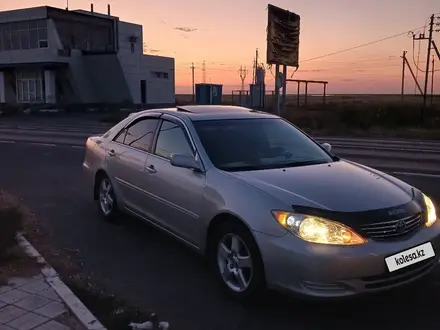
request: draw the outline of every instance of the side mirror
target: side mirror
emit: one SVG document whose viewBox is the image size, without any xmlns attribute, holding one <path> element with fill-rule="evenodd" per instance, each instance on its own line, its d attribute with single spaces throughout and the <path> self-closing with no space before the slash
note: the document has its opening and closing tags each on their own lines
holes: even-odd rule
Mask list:
<svg viewBox="0 0 440 330">
<path fill-rule="evenodd" d="M 323 143 L 322 146 L 329 152 L 331 152 L 332 147 L 331 144 L 327 143 Z"/>
<path fill-rule="evenodd" d="M 173 166 L 191 169 L 199 171 L 202 171 L 202 167 L 200 165 L 196 160 L 194 156 L 183 154 L 173 153 L 175 154 L 171 154 L 170 162 Z"/>
</svg>

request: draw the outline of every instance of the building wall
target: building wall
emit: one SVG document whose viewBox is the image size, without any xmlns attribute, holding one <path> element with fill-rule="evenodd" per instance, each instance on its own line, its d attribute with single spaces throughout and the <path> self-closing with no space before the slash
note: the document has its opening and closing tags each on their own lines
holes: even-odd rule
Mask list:
<svg viewBox="0 0 440 330">
<path fill-rule="evenodd" d="M 125 81 L 124 73 L 121 66 L 118 58 L 116 54 L 100 54 L 98 55 L 91 55 L 83 56 L 84 67 L 85 67 L 88 74 L 88 78 L 93 87 L 93 90 L 96 101 L 94 102 L 105 103 L 113 103 L 132 102 L 132 99 L 130 91 Z"/>
<path fill-rule="evenodd" d="M 87 70 L 84 64 L 83 57 L 81 51 L 77 50 L 72 50 L 69 58 L 69 70 L 67 74 L 68 79 L 72 82 L 72 86 L 74 91 L 77 96 L 77 102 L 92 103 L 96 102 L 92 84 L 88 76 Z"/>
<path fill-rule="evenodd" d="M 118 21 L 118 25 L 117 29 L 118 33 L 118 57 L 124 73 L 125 80 L 130 90 L 131 96 L 134 103 L 140 103 L 140 62 L 142 57 L 143 49 L 142 41 L 143 39 L 142 27 L 141 25 Z M 130 43 L 130 37 L 134 37 L 137 39 L 136 43 Z"/>
<path fill-rule="evenodd" d="M 132 96 L 133 102 L 137 104 L 141 104 L 141 80 L 146 80 L 146 103 L 151 104 L 175 104 L 175 69 L 174 58 L 148 55 L 143 55 L 143 33 L 141 25 L 118 21 L 118 44 L 119 48 L 118 55 L 124 74 Z M 137 37 L 136 43 L 130 43 L 130 37 Z"/>
<path fill-rule="evenodd" d="M 141 75 L 140 79 L 146 79 L 146 96 L 148 104 L 175 104 L 175 63 L 174 58 L 148 55 L 143 55 L 141 63 Z"/>
</svg>

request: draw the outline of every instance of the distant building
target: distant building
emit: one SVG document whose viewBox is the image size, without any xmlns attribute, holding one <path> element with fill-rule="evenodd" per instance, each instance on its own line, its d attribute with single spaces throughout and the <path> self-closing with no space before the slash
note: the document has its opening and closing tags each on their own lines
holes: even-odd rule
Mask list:
<svg viewBox="0 0 440 330">
<path fill-rule="evenodd" d="M 173 58 L 143 54 L 143 34 L 141 25 L 120 21 L 118 17 L 111 16 L 109 6 L 107 15 L 82 10 L 70 11 L 46 6 L 0 12 L 0 103 L 58 103 L 62 104 L 83 103 L 93 104 L 106 103 L 128 103 L 157 106 L 175 104 L 175 62 Z"/>
</svg>

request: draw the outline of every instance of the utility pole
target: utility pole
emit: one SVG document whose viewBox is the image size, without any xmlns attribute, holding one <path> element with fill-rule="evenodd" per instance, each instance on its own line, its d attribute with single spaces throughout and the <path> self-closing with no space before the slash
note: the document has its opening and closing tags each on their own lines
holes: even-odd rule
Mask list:
<svg viewBox="0 0 440 330">
<path fill-rule="evenodd" d="M 423 95 L 423 91 L 418 81 L 416 76 L 413 71 L 410 64 L 405 56 L 403 58 L 406 64 L 406 66 L 411 74 L 412 77 L 414 81 L 416 86 L 420 93 L 420 95 Z"/>
<path fill-rule="evenodd" d="M 287 65 L 283 65 L 282 68 L 283 75 L 282 90 L 281 108 L 282 112 L 283 110 L 284 112 L 286 99 L 287 81 Z"/>
<path fill-rule="evenodd" d="M 435 65 L 435 58 L 433 55 L 432 60 L 432 67 L 431 84 L 431 105 L 433 105 L 434 91 L 434 81 Z"/>
<path fill-rule="evenodd" d="M 421 109 L 420 118 L 420 123 L 422 123 L 424 119 L 424 114 L 426 106 L 427 101 L 427 97 L 429 77 L 431 60 L 431 49 L 433 45 L 433 40 L 434 24 L 435 16 L 433 13 L 430 18 L 428 37 L 427 36 L 426 38 L 424 34 L 419 34 L 419 36 L 413 35 L 413 40 L 428 40 L 427 57 L 425 75 L 423 93 L 422 91 L 423 99 L 423 105 Z"/>
<path fill-rule="evenodd" d="M 240 66 L 240 69 L 238 71 L 239 74 L 242 82 L 241 87 L 241 91 L 243 92 L 245 90 L 244 87 L 245 80 L 247 76 L 247 72 L 248 72 L 246 68 L 247 67 Z"/>
<path fill-rule="evenodd" d="M 428 81 L 429 77 L 430 63 L 431 51 L 433 38 L 434 22 L 435 15 L 433 14 L 432 14 L 430 19 L 429 30 L 428 42 L 427 59 L 425 77 L 424 94 L 422 115 L 422 119 L 423 121 L 423 116 L 424 108 L 426 107 L 427 95 Z"/>
<path fill-rule="evenodd" d="M 279 82 L 280 70 L 280 66 L 281 65 L 277 64 L 275 66 L 275 94 L 274 103 L 275 101 L 274 108 L 274 113 L 279 116 L 280 116 L 280 89 L 282 86 L 282 84 L 280 80 Z"/>
<path fill-rule="evenodd" d="M 196 101 L 195 100 L 195 70 L 194 72 L 195 68 L 193 61 L 192 64 L 190 68 L 191 68 L 192 74 L 192 102 Z"/>
<path fill-rule="evenodd" d="M 205 61 L 203 61 L 202 68 L 202 80 L 205 85 L 206 82 L 206 66 Z"/>
<path fill-rule="evenodd" d="M 258 65 L 259 55 L 258 48 L 256 49 L 255 64 L 255 68 L 254 79 L 256 85 L 257 82 L 257 73 Z"/>
<path fill-rule="evenodd" d="M 255 82 L 256 74 L 256 68 L 255 59 L 254 57 L 253 66 L 252 64 L 253 69 L 252 78 L 252 84 L 255 84 L 256 80 Z"/>
<path fill-rule="evenodd" d="M 407 51 L 403 51 L 403 53 L 401 57 L 402 59 L 402 74 L 401 91 L 401 99 L 403 102 L 404 97 L 404 93 L 405 79 L 406 59 L 406 55 Z"/>
</svg>

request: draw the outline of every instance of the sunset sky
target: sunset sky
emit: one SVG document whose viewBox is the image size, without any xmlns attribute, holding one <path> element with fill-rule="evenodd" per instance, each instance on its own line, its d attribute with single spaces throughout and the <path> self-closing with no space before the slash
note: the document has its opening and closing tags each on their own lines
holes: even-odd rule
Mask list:
<svg viewBox="0 0 440 330">
<path fill-rule="evenodd" d="M 422 32 L 431 14 L 440 12 L 440 0 L 312 0 L 272 0 L 273 4 L 301 15 L 300 56 L 300 68 L 293 77 L 300 79 L 328 80 L 328 93 L 400 93 L 400 86 L 402 61 L 400 57 L 403 50 L 407 50 L 413 70 L 417 71 L 413 62 L 413 40 L 405 35 L 347 52 L 310 61 L 309 59 L 366 43 L 411 30 Z M 101 0 L 93 2 L 95 11 L 106 12 L 107 2 L 112 6 L 112 14 L 123 20 L 143 24 L 144 41 L 150 54 L 176 57 L 176 93 L 189 93 L 191 89 L 191 61 L 196 65 L 196 82 L 202 82 L 202 61 L 206 61 L 206 82 L 223 84 L 226 92 L 239 88 L 241 83 L 238 71 L 241 65 L 246 66 L 249 72 L 246 84 L 251 83 L 252 63 L 256 47 L 260 50 L 261 62 L 265 62 L 267 13 L 267 2 L 259 0 L 225 0 L 221 1 L 207 0 L 116 0 L 110 1 Z M 62 0 L 48 0 L 44 2 L 33 0 L 0 1 L 0 11 L 32 6 L 47 5 L 65 8 L 66 2 Z M 69 9 L 90 9 L 90 1 L 81 0 L 69 0 Z M 421 47 L 419 62 L 420 69 L 424 69 L 426 62 L 426 40 Z M 439 70 L 436 74 L 434 84 L 436 93 L 440 93 L 440 63 L 437 58 L 435 65 Z M 414 93 L 414 84 L 408 73 L 407 82 L 407 93 Z M 273 90 L 273 77 L 267 69 L 267 90 Z M 436 33 L 434 38 L 440 48 L 440 33 Z M 419 44 L 415 43 L 415 57 L 416 64 Z M 310 92 L 320 92 L 320 88 L 311 87 Z M 177 28 L 190 28 L 191 32 L 184 32 Z M 296 92 L 296 86 L 291 85 L 289 91 Z M 423 74 L 419 71 L 418 77 L 421 84 Z"/>
</svg>

